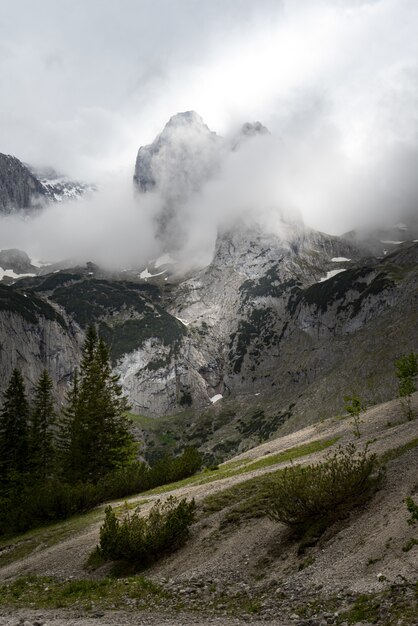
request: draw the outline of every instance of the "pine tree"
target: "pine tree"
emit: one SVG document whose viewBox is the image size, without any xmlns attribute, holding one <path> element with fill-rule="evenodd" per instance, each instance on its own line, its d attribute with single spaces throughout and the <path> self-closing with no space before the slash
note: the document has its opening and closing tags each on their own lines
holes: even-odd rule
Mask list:
<svg viewBox="0 0 418 626">
<path fill-rule="evenodd" d="M 18 369 L 14 369 L 12 373 L 8 387 L 4 395 L 4 402 L 0 417 L 0 476 L 3 489 L 11 487 L 14 483 L 22 481 L 29 468 L 28 428 L 29 424 L 29 406 L 26 397 L 25 387 L 22 375 Z"/>
<path fill-rule="evenodd" d="M 44 370 L 40 377 L 35 390 L 35 395 L 30 436 L 30 453 L 33 473 L 35 478 L 40 480 L 44 480 L 51 475 L 54 465 L 55 452 L 53 442 L 53 430 L 56 420 L 56 414 L 54 408 L 54 402 L 52 394 L 53 384 L 48 372 Z"/>
<path fill-rule="evenodd" d="M 136 447 L 128 428 L 128 422 L 125 416 L 128 406 L 119 383 L 119 377 L 113 374 L 108 349 L 103 340 L 98 338 L 94 328 L 90 327 L 87 331 L 80 368 L 79 378 L 69 395 L 69 402 L 66 412 L 68 424 L 67 431 L 69 436 L 67 448 L 66 479 L 73 481 L 88 481 L 95 482 L 109 472 L 130 462 L 135 457 Z"/>
</svg>

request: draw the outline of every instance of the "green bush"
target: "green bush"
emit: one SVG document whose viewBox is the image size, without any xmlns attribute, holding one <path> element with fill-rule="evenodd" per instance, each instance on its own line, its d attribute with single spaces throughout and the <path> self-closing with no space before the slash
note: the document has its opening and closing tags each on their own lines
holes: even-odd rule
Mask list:
<svg viewBox="0 0 418 626">
<path fill-rule="evenodd" d="M 271 486 L 271 500 L 267 511 L 271 518 L 285 524 L 294 530 L 298 536 L 318 536 L 335 521 L 346 516 L 352 508 L 363 503 L 371 496 L 381 477 L 383 471 L 378 469 L 377 456 L 368 454 L 367 447 L 361 451 L 357 450 L 354 444 L 350 444 L 344 448 L 340 448 L 319 465 L 292 466 L 277 474 Z"/>
<path fill-rule="evenodd" d="M 148 517 L 141 517 L 138 512 L 126 516 L 122 521 L 118 520 L 112 508 L 108 506 L 105 512 L 105 521 L 100 530 L 100 543 L 97 549 L 104 560 L 135 562 L 136 566 L 141 568 L 156 560 L 164 554 L 172 551 L 184 544 L 189 534 L 189 529 L 194 520 L 195 512 L 195 500 L 189 502 L 185 499 L 178 501 L 175 497 L 170 497 L 163 503 L 158 500 L 149 513 Z"/>
<path fill-rule="evenodd" d="M 87 511 L 102 502 L 142 492 L 193 475 L 200 467 L 203 459 L 195 448 L 187 448 L 179 457 L 166 457 L 157 462 L 152 468 L 141 462 L 136 462 L 108 474 L 96 483 L 81 483 L 69 484 L 54 478 L 22 487 L 9 494 L 0 497 L 0 535 L 25 531 L 40 524 L 67 518 L 77 513 Z"/>
</svg>

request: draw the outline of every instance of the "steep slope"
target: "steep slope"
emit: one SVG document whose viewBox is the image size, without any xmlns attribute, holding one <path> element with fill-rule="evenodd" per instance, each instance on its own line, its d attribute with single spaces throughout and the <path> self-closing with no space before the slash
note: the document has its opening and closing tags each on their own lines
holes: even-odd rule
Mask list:
<svg viewBox="0 0 418 626">
<path fill-rule="evenodd" d="M 36 605 L 54 606 L 55 591 L 59 586 L 71 584 L 75 590 L 66 604 L 79 612 L 77 616 L 57 606 L 51 614 L 43 608 L 44 619 L 55 618 L 60 623 L 89 624 L 89 616 L 80 611 L 96 583 L 107 580 L 95 597 L 93 610 L 107 624 L 132 624 L 149 618 L 141 611 L 152 610 L 158 623 L 189 623 L 187 612 L 192 611 L 193 624 L 228 623 L 228 616 L 237 615 L 237 624 L 253 621 L 257 615 L 267 624 L 314 626 L 321 624 L 359 623 L 360 607 L 368 623 L 414 625 L 417 614 L 416 595 L 416 546 L 409 541 L 417 532 L 407 523 L 408 515 L 404 502 L 405 497 L 411 495 L 416 499 L 417 425 L 415 421 L 404 421 L 398 400 L 370 408 L 364 415 L 358 447 L 369 444 L 370 451 L 386 458 L 386 475 L 380 488 L 367 503 L 351 511 L 345 519 L 333 525 L 317 544 L 309 546 L 301 554 L 298 542 L 284 526 L 269 519 L 255 504 L 261 486 L 269 474 L 290 464 L 279 455 L 292 455 L 302 444 L 309 447 L 294 462 L 303 464 L 320 462 L 326 453 L 312 450 L 322 440 L 332 441 L 329 451 L 354 440 L 350 419 L 331 419 L 260 446 L 211 472 L 203 472 L 181 483 L 130 498 L 129 507 L 139 506 L 145 516 L 155 500 L 175 496 L 197 499 L 199 515 L 188 543 L 178 551 L 149 567 L 144 573 L 156 585 L 160 585 L 160 597 L 146 601 L 139 594 L 137 577 L 123 579 L 123 593 L 117 592 L 120 583 L 116 578 L 105 579 L 108 567 L 91 573 L 85 570 L 85 559 L 97 543 L 104 507 L 87 515 L 4 542 L 0 547 L 0 580 L 8 585 L 20 575 L 50 576 L 47 582 L 44 578 L 21 579 L 13 600 L 16 606 L 27 606 L 27 611 L 14 607 L 13 617 L 37 618 Z M 246 499 L 248 480 L 253 481 L 252 498 Z M 0 615 L 8 615 L 7 609 L 0 609 Z M 114 586 L 114 595 L 108 593 L 109 586 Z M 115 606 L 123 612 L 113 615 Z M 90 584 L 77 581 L 90 578 Z M 177 613 L 179 608 L 186 612 L 184 616 Z"/>
<path fill-rule="evenodd" d="M 8 383 L 12 371 L 14 367 L 20 368 L 30 389 L 36 383 L 40 375 L 45 368 L 49 371 L 58 388 L 58 395 L 62 399 L 66 391 L 70 377 L 79 359 L 79 342 L 81 338 L 78 331 L 70 326 L 64 317 L 53 307 L 45 301 L 29 291 L 15 289 L 0 284 L 0 353 L 1 389 L 3 390 Z"/>
<path fill-rule="evenodd" d="M 41 206 L 47 197 L 47 193 L 44 187 L 41 183 L 31 172 L 28 168 L 15 157 L 8 155 L 0 154 L 0 214 L 6 214 L 18 209 L 32 209 Z"/>
</svg>

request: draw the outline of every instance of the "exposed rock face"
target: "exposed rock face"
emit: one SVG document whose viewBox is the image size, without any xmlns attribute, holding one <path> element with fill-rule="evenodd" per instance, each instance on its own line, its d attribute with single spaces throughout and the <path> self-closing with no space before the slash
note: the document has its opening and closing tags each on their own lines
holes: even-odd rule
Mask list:
<svg viewBox="0 0 418 626">
<path fill-rule="evenodd" d="M 78 199 L 88 192 L 96 190 L 94 186 L 72 181 L 65 177 L 59 175 L 52 169 L 37 171 L 25 165 L 15 157 L 8 155 L 0 154 L 0 214 L 7 214 L 19 210 L 31 210 L 42 207 L 46 202 L 59 202 L 65 199 Z"/>
<path fill-rule="evenodd" d="M 35 385 L 42 371 L 46 368 L 57 386 L 59 399 L 63 399 L 71 375 L 79 360 L 82 333 L 67 324 L 66 320 L 53 307 L 32 293 L 0 285 L 0 355 L 1 389 L 3 390 L 8 383 L 13 368 L 18 367 L 22 371 L 29 390 Z"/>
<path fill-rule="evenodd" d="M 17 209 L 32 209 L 40 206 L 45 199 L 46 195 L 46 190 L 37 178 L 32 174 L 28 168 L 24 165 L 15 157 L 8 155 L 0 154 L 0 213 L 9 213 Z"/>
</svg>

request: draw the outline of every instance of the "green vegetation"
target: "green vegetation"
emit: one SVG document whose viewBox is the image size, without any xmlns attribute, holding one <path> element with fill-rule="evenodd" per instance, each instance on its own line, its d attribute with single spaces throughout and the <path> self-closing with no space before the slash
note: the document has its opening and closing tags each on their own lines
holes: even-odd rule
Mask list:
<svg viewBox="0 0 418 626">
<path fill-rule="evenodd" d="M 36 386 L 34 394 L 35 395 L 32 413 L 30 435 L 29 439 L 31 463 L 32 464 L 31 471 L 43 481 L 53 474 L 55 463 L 55 452 L 53 438 L 53 429 L 57 420 L 52 393 L 53 389 L 53 384 L 48 372 L 44 370 Z"/>
<path fill-rule="evenodd" d="M 185 499 L 179 500 L 170 496 L 164 503 L 157 501 L 146 518 L 140 516 L 139 512 L 127 513 L 120 522 L 111 507 L 107 507 L 105 511 L 105 521 L 100 530 L 100 543 L 92 557 L 101 556 L 104 561 L 125 561 L 133 564 L 138 571 L 165 554 L 175 550 L 184 544 L 189 534 L 189 529 L 194 520 L 195 512 L 195 500 L 189 502 Z"/>
<path fill-rule="evenodd" d="M 61 315 L 49 304 L 40 298 L 36 296 L 30 291 L 22 293 L 17 289 L 0 285 L 0 311 L 4 310 L 10 312 L 20 315 L 28 322 L 34 324 L 38 324 L 41 317 L 51 321 L 55 321 L 64 328 L 68 327 Z"/>
<path fill-rule="evenodd" d="M 315 539 L 329 526 L 339 519 L 346 517 L 353 508 L 367 501 L 373 493 L 382 477 L 377 467 L 377 457 L 368 453 L 367 447 L 359 452 L 352 443 L 344 448 L 341 447 L 323 462 L 316 465 L 286 467 L 281 474 L 277 476 L 272 484 L 270 505 L 268 511 L 270 517 L 289 526 L 298 537 Z"/>
<path fill-rule="evenodd" d="M 101 502 L 143 491 L 189 476 L 201 467 L 201 457 L 195 449 L 188 448 L 177 458 L 167 456 L 160 460 L 151 468 L 135 459 L 137 447 L 129 431 L 126 413 L 127 405 L 116 376 L 112 373 L 108 350 L 93 328 L 89 328 L 83 351 L 80 373 L 76 372 L 63 415 L 58 421 L 52 398 L 52 383 L 47 372 L 43 372 L 36 386 L 33 408 L 30 412 L 21 373 L 14 369 L 5 397 L 5 401 L 0 417 L 0 535 L 23 532 L 40 524 L 64 519 L 78 512 L 87 511 Z"/>
<path fill-rule="evenodd" d="M 416 382 L 418 374 L 418 355 L 411 351 L 409 354 L 401 356 L 400 358 L 395 361 L 395 369 L 398 380 L 398 393 L 403 410 L 408 420 L 413 419 L 414 415 L 411 405 L 411 396 L 417 390 Z"/>
<path fill-rule="evenodd" d="M 79 580 L 63 581 L 50 577 L 25 576 L 0 587 L 0 605 L 11 606 L 34 606 L 41 608 L 77 607 L 85 610 L 89 610 L 98 605 L 102 608 L 126 608 L 128 599 L 134 601 L 136 608 L 143 609 L 155 604 L 163 602 L 168 596 L 167 592 L 151 581 L 140 576 L 119 580 L 108 578 L 97 580 Z"/>
<path fill-rule="evenodd" d="M 96 483 L 103 476 L 129 464 L 135 459 L 137 447 L 129 430 L 129 425 L 125 415 L 129 405 L 122 394 L 122 389 L 119 383 L 119 377 L 112 373 L 108 349 L 103 340 L 97 336 L 94 327 L 89 327 L 83 348 L 80 372 L 75 375 L 72 387 L 67 399 L 66 419 L 62 427 L 61 447 L 62 467 L 62 475 L 72 483 L 87 482 Z"/>
<path fill-rule="evenodd" d="M 354 394 L 344 396 L 345 409 L 353 419 L 353 433 L 356 438 L 361 438 L 360 426 L 361 422 L 360 415 L 361 412 L 365 411 L 365 407 L 362 401 L 359 396 Z"/>
<path fill-rule="evenodd" d="M 411 515 L 411 516 L 407 522 L 411 525 L 415 525 L 418 521 L 418 506 L 411 497 L 407 497 L 405 501 L 408 510 Z"/>
</svg>

